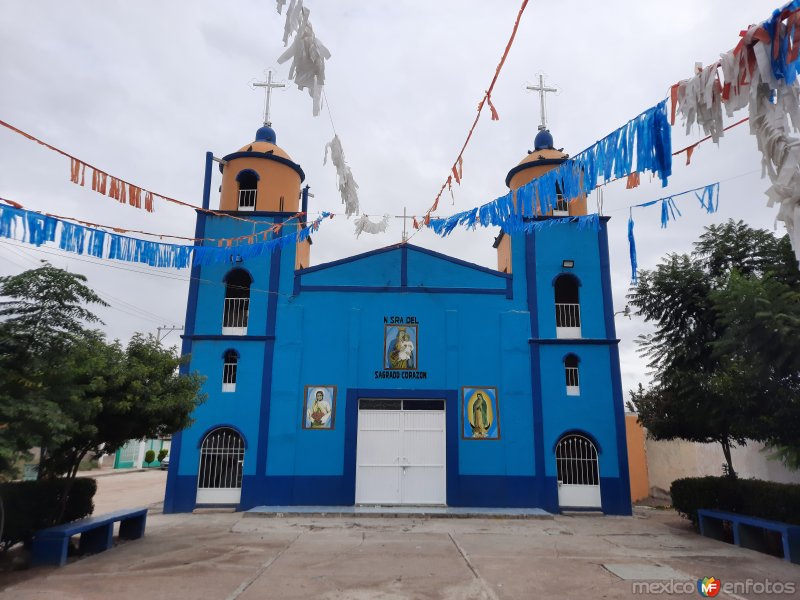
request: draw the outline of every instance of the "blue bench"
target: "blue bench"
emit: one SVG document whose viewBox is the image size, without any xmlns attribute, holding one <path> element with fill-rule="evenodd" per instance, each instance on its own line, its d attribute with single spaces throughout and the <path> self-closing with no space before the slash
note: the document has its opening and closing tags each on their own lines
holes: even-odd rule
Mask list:
<svg viewBox="0 0 800 600">
<path fill-rule="evenodd" d="M 113 544 L 114 523 L 120 522 L 119 537 L 125 539 L 138 539 L 144 535 L 147 512 L 148 508 L 137 508 L 117 511 L 103 515 L 94 516 L 38 531 L 34 535 L 32 543 L 32 565 L 55 565 L 62 566 L 66 563 L 70 537 L 80 534 L 79 548 L 80 552 L 98 553 L 111 548 Z"/>
<path fill-rule="evenodd" d="M 727 512 L 704 509 L 698 509 L 698 518 L 701 535 L 722 541 L 726 541 L 725 522 L 731 523 L 734 545 L 763 552 L 768 551 L 763 534 L 764 530 L 777 532 L 781 535 L 783 554 L 784 559 L 796 564 L 800 564 L 800 526 Z"/>
</svg>

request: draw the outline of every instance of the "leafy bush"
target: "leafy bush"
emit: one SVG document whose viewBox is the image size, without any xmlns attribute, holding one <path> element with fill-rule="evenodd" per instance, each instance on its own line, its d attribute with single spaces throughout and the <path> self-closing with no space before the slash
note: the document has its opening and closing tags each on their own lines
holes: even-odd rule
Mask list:
<svg viewBox="0 0 800 600">
<path fill-rule="evenodd" d="M 157 460 L 160 462 L 164 460 L 164 459 L 168 454 L 169 453 L 168 449 L 162 448 L 158 453 Z"/>
<path fill-rule="evenodd" d="M 679 513 L 697 525 L 697 510 L 701 508 L 731 512 L 776 521 L 800 525 L 800 484 L 785 484 L 753 479 L 740 479 L 728 477 L 704 477 L 702 478 L 685 478 L 674 481 L 671 486 L 672 504 Z"/>
<path fill-rule="evenodd" d="M 3 548 L 7 548 L 19 542 L 29 543 L 34 532 L 57 524 L 56 519 L 67 481 L 59 478 L 58 480 L 20 481 L 0 484 L 0 494 L 4 503 L 5 513 L 5 525 L 2 535 Z M 90 478 L 76 478 L 73 483 L 67 500 L 64 517 L 60 523 L 76 520 L 92 514 L 94 507 L 92 499 L 97 489 L 96 479 Z"/>
<path fill-rule="evenodd" d="M 154 462 L 156 457 L 155 451 L 151 449 L 145 452 L 144 459 L 145 464 L 149 465 L 149 464 Z"/>
</svg>

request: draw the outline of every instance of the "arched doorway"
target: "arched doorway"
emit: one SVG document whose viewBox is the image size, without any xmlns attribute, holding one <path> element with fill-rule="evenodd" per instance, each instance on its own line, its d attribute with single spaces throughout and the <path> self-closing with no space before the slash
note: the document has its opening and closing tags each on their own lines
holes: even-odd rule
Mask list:
<svg viewBox="0 0 800 600">
<path fill-rule="evenodd" d="M 200 467 L 198 477 L 197 504 L 238 504 L 241 496 L 243 461 L 245 449 L 244 442 L 240 434 L 235 430 L 229 427 L 220 427 L 208 433 L 201 444 Z"/>
<path fill-rule="evenodd" d="M 598 455 L 597 448 L 589 438 L 578 434 L 570 434 L 561 438 L 555 448 L 557 470 L 559 507 L 564 508 L 601 508 L 601 500 Z"/>
</svg>

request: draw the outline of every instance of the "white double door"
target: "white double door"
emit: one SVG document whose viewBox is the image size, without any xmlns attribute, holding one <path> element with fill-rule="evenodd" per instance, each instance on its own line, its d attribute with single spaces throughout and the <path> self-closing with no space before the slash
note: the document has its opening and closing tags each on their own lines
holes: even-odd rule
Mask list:
<svg viewBox="0 0 800 600">
<path fill-rule="evenodd" d="M 359 405 L 356 469 L 356 504 L 387 504 L 446 505 L 446 438 L 444 400 L 361 399 Z"/>
</svg>

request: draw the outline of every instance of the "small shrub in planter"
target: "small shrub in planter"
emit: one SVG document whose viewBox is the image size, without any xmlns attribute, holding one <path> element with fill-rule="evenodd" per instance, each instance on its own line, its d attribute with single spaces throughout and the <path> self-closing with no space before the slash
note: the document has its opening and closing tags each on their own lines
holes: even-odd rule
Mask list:
<svg viewBox="0 0 800 600">
<path fill-rule="evenodd" d="M 145 452 L 144 459 L 145 464 L 149 465 L 155 461 L 156 455 L 154 450 L 150 449 Z"/>
<path fill-rule="evenodd" d="M 697 526 L 697 510 L 702 508 L 736 513 L 769 520 L 793 524 L 800 524 L 800 485 L 778 483 L 753 479 L 740 479 L 728 477 L 705 477 L 701 478 L 686 478 L 673 481 L 671 488 L 672 504 L 677 511 Z"/>
<path fill-rule="evenodd" d="M 163 449 L 159 450 L 157 459 L 159 462 L 163 461 L 166 456 L 167 456 L 169 452 L 168 449 L 162 448 Z"/>
<path fill-rule="evenodd" d="M 60 521 L 56 523 L 56 518 L 67 482 L 63 479 L 53 480 L 19 481 L 0 484 L 0 492 L 5 506 L 5 525 L 2 536 L 2 546 L 7 548 L 19 542 L 29 542 L 34 532 L 61 523 L 73 521 L 92 514 L 94 507 L 92 500 L 97 488 L 96 480 L 92 478 L 75 478 L 69 493 L 64 516 Z"/>
</svg>

